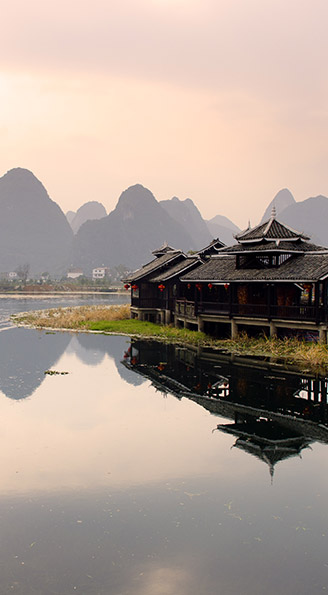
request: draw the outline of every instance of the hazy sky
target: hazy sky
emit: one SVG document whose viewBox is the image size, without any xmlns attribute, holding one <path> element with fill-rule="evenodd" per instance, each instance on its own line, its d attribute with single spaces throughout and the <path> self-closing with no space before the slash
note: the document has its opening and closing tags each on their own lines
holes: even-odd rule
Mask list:
<svg viewBox="0 0 328 595">
<path fill-rule="evenodd" d="M 297 201 L 328 192 L 328 66 L 328 0 L 150 0 L 55 0 L 10 0 L 1 9 L 0 67 L 0 151 L 1 175 L 16 166 L 29 168 L 42 181 L 51 196 L 64 210 L 75 210 L 87 200 L 100 200 L 109 211 L 113 209 L 121 192 L 131 184 L 141 183 L 150 189 L 158 200 L 173 197 L 192 198 L 206 219 L 223 213 L 243 227 L 249 219 L 256 224 L 267 204 L 281 188 L 288 187 Z"/>
</svg>

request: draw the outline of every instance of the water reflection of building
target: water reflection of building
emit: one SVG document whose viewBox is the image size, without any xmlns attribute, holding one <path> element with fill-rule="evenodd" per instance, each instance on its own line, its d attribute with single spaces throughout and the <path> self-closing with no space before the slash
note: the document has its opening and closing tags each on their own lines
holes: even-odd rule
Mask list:
<svg viewBox="0 0 328 595">
<path fill-rule="evenodd" d="M 267 362 L 246 361 L 244 357 L 233 360 L 229 357 L 209 350 L 200 353 L 195 350 L 159 343 L 133 340 L 124 355 L 124 363 L 126 367 L 149 379 L 156 388 L 165 394 L 170 393 L 179 398 L 189 398 L 215 415 L 233 420 L 233 423 L 219 423 L 217 429 L 236 437 L 235 447 L 239 448 L 265 462 L 269 465 L 271 476 L 277 462 L 298 455 L 314 441 L 328 442 L 327 379 L 285 370 L 276 370 Z"/>
<path fill-rule="evenodd" d="M 286 459 L 296 456 L 300 456 L 303 449 L 309 447 L 312 440 L 304 435 L 300 435 L 297 430 L 285 427 L 278 422 L 271 421 L 270 419 L 254 418 L 250 415 L 244 416 L 240 416 L 236 415 L 236 419 L 235 423 L 229 424 L 218 424 L 217 429 L 226 433 L 236 436 L 237 438 L 233 446 L 238 448 L 256 457 L 260 460 L 266 463 L 269 467 L 271 478 L 274 474 L 274 468 L 277 463 Z"/>
</svg>

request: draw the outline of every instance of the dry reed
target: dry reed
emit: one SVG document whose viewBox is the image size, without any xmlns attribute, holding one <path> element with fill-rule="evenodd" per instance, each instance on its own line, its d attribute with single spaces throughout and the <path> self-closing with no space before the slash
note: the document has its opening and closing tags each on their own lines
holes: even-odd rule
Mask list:
<svg viewBox="0 0 328 595">
<path fill-rule="evenodd" d="M 123 305 L 95 306 L 85 306 L 58 308 L 29 312 L 24 313 L 12 316 L 12 320 L 17 324 L 29 325 L 38 328 L 76 329 L 81 329 L 90 322 L 105 320 L 122 320 L 130 318 L 130 307 L 127 303 Z"/>
</svg>

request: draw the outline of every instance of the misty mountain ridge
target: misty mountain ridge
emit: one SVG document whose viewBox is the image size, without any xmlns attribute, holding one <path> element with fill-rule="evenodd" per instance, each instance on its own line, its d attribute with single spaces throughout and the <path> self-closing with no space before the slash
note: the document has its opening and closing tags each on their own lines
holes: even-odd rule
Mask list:
<svg viewBox="0 0 328 595">
<path fill-rule="evenodd" d="M 49 196 L 44 186 L 29 170 L 21 168 L 14 168 L 6 173 L 0 180 L 0 272 L 12 271 L 24 264 L 29 264 L 31 274 L 39 274 L 46 271 L 54 274 L 58 274 L 67 267 L 67 259 L 71 249 L 73 238 L 73 233 L 62 210 Z"/>
<path fill-rule="evenodd" d="M 202 217 L 198 209 L 190 198 L 182 200 L 174 196 L 171 200 L 163 200 L 159 202 L 160 206 L 176 221 L 186 229 L 195 241 L 199 250 L 200 249 L 209 244 L 213 238 L 206 223 Z"/>
<path fill-rule="evenodd" d="M 228 218 L 222 215 L 218 215 L 206 222 L 212 237 L 218 237 L 224 244 L 228 245 L 232 245 L 236 243 L 235 235 L 240 232 L 240 228 L 236 225 Z"/>
<path fill-rule="evenodd" d="M 286 208 L 279 214 L 279 218 L 282 222 L 299 231 L 304 232 L 310 236 L 313 243 L 324 246 L 328 246 L 328 230 L 327 226 L 328 214 L 328 198 L 322 195 L 316 197 L 312 197 L 300 202 L 295 202 Z"/>
<path fill-rule="evenodd" d="M 94 201 L 82 205 L 75 215 L 71 212 L 66 215 L 76 218 L 78 214 L 82 223 L 75 236 L 62 210 L 49 196 L 43 184 L 28 169 L 14 168 L 5 174 L 0 180 L 0 272 L 14 271 L 23 265 L 28 263 L 31 276 L 47 272 L 60 278 L 71 266 L 81 268 L 88 276 L 93 268 L 101 266 L 115 267 L 122 264 L 131 269 L 137 268 L 152 259 L 152 251 L 166 242 L 176 249 L 197 251 L 209 244 L 212 239 L 218 237 L 226 244 L 232 244 L 236 242 L 233 236 L 240 231 L 238 227 L 224 215 L 219 215 L 206 222 L 191 199 L 180 200 L 177 196 L 169 200 L 157 201 L 152 192 L 140 184 L 136 184 L 123 191 L 114 210 L 108 214 L 101 203 Z M 280 220 L 290 226 L 311 236 L 312 241 L 321 245 L 328 245 L 328 233 L 326 226 L 328 211 L 328 198 L 319 195 L 297 203 L 288 189 L 282 189 L 270 202 L 264 214 L 264 218 L 270 218 L 273 204 Z M 101 218 L 92 218 L 95 214 Z"/>
<path fill-rule="evenodd" d="M 89 201 L 83 204 L 76 212 L 68 211 L 66 217 L 75 235 L 79 229 L 86 221 L 91 220 L 95 220 L 100 219 L 107 216 L 107 212 L 104 206 L 100 202 L 96 201 Z"/>
<path fill-rule="evenodd" d="M 136 184 L 123 192 L 119 198 L 116 208 L 106 217 L 97 221 L 88 221 L 79 230 L 75 239 L 72 259 L 75 266 L 84 267 L 89 271 L 101 262 L 111 267 L 120 264 L 135 268 L 152 258 L 151 251 L 166 242 L 173 246 L 184 250 L 197 249 L 197 238 L 193 238 L 189 233 L 162 208 L 151 192 L 140 184 Z"/>
<path fill-rule="evenodd" d="M 297 204 L 291 192 L 286 188 L 279 191 L 275 196 L 266 209 L 261 220 L 261 224 L 270 218 L 272 213 L 272 209 L 274 208 L 278 217 L 285 209 L 294 204 Z"/>
</svg>

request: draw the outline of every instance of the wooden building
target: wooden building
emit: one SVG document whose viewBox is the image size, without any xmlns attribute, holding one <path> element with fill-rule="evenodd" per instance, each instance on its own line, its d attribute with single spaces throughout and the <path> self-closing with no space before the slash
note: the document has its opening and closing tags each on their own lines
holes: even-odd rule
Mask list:
<svg viewBox="0 0 328 595">
<path fill-rule="evenodd" d="M 160 248 L 152 252 L 155 258 L 140 269 L 131 274 L 123 280 L 126 290 L 131 289 L 131 317 L 164 324 L 175 323 L 176 302 L 180 294 L 180 277 L 205 262 L 211 255 L 225 245 L 218 240 L 214 240 L 211 244 L 199 252 L 191 255 L 184 254 L 181 250 L 177 250 L 165 244 Z"/>
<path fill-rule="evenodd" d="M 328 326 L 328 249 L 311 243 L 309 237 L 279 222 L 273 213 L 268 221 L 253 228 L 249 228 L 236 236 L 237 244 L 226 248 L 217 239 L 208 247 L 191 257 L 166 246 L 153 254 L 157 258 L 125 280 L 132 285 L 132 316 L 197 329 L 216 336 L 236 336 L 238 331 L 257 332 L 264 330 L 272 336 L 278 333 L 290 334 L 297 333 L 326 342 Z"/>
</svg>

